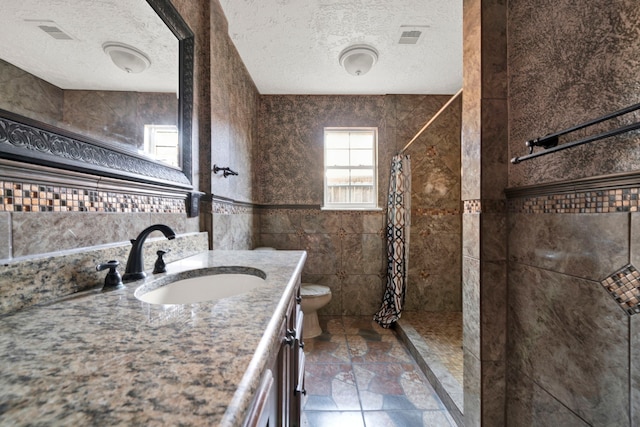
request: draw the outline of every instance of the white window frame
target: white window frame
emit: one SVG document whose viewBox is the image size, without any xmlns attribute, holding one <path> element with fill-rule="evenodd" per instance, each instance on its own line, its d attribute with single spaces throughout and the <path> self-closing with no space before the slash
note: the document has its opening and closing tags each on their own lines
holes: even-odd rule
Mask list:
<svg viewBox="0 0 640 427">
<path fill-rule="evenodd" d="M 181 152 L 180 147 L 179 130 L 176 125 L 157 125 L 149 124 L 144 126 L 144 153 L 157 160 L 159 160 L 156 150 L 156 134 L 162 132 L 170 131 L 176 134 L 176 153 L 177 157 L 175 160 L 176 164 L 162 162 L 176 168 L 181 168 L 182 164 Z"/>
<path fill-rule="evenodd" d="M 324 192 L 324 200 L 322 210 L 379 210 L 378 203 L 378 127 L 325 127 L 323 134 L 324 174 L 323 172 L 324 182 L 323 188 Z M 327 166 L 327 151 L 326 136 L 327 132 L 363 132 L 361 131 L 373 132 L 372 166 Z M 329 191 L 328 186 L 327 171 L 338 169 L 353 169 L 372 170 L 373 176 L 373 201 L 370 203 L 338 203 L 329 201 Z"/>
</svg>

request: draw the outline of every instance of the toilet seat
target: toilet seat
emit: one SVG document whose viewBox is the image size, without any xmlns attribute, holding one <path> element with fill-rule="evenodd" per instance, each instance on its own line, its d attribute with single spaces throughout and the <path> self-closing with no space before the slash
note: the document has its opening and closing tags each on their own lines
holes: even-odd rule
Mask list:
<svg viewBox="0 0 640 427">
<path fill-rule="evenodd" d="M 331 289 L 327 286 L 308 283 L 302 283 L 300 292 L 302 297 L 316 297 L 331 294 Z"/>
</svg>

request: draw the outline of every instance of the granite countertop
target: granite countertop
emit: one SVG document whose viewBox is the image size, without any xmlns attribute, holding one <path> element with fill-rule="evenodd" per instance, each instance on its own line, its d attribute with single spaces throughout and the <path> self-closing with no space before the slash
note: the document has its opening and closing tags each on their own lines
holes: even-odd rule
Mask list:
<svg viewBox="0 0 640 427">
<path fill-rule="evenodd" d="M 301 273 L 306 256 L 305 251 L 209 251 L 167 265 L 167 273 L 126 284 L 126 288 L 105 293 L 94 291 L 76 295 L 45 305 L 32 307 L 0 318 L 0 425 L 208 425 L 241 426 L 267 363 L 275 357 L 271 350 L 279 347 L 278 328 L 293 294 L 297 276 Z M 214 302 L 183 305 L 152 305 L 137 300 L 133 293 L 138 286 L 178 272 L 215 266 L 241 266 L 258 268 L 267 274 L 266 284 L 245 294 L 227 298 Z"/>
</svg>

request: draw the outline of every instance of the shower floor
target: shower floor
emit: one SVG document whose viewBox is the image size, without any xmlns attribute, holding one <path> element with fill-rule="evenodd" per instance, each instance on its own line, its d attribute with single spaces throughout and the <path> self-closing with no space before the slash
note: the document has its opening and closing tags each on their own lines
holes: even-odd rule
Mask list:
<svg viewBox="0 0 640 427">
<path fill-rule="evenodd" d="M 463 424 L 462 412 L 463 408 L 463 362 L 462 339 L 462 312 L 403 312 L 396 329 L 443 402 L 459 426 Z"/>
</svg>

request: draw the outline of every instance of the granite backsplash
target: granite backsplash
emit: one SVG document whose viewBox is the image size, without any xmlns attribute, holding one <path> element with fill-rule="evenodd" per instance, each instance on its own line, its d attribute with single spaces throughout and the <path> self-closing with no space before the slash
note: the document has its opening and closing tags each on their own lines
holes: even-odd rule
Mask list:
<svg viewBox="0 0 640 427">
<path fill-rule="evenodd" d="M 41 304 L 76 293 L 93 289 L 98 289 L 103 285 L 106 271 L 96 272 L 95 265 L 111 260 L 118 260 L 120 264 L 118 271 L 123 274 L 131 245 L 128 241 L 111 244 L 45 254 L 13 260 L 9 263 L 0 266 L 0 315 L 10 313 L 37 304 Z M 178 234 L 174 240 L 168 240 L 163 237 L 151 238 L 147 239 L 144 249 L 145 270 L 150 272 L 156 259 L 156 252 L 160 250 L 169 251 L 164 257 L 166 262 L 172 262 L 208 250 L 208 238 L 206 232 Z"/>
</svg>

